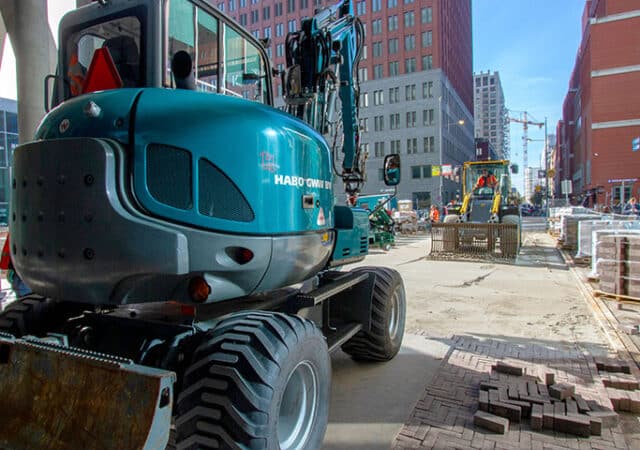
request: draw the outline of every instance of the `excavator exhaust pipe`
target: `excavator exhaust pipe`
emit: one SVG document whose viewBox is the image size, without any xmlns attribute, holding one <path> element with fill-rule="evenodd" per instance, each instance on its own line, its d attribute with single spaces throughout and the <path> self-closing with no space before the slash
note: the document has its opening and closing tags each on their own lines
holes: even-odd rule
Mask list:
<svg viewBox="0 0 640 450">
<path fill-rule="evenodd" d="M 436 223 L 431 226 L 431 249 L 428 257 L 435 259 L 453 259 L 457 257 L 463 257 L 473 259 L 484 259 L 491 258 L 515 260 L 520 248 L 520 238 L 517 224 L 496 223 Z"/>
</svg>

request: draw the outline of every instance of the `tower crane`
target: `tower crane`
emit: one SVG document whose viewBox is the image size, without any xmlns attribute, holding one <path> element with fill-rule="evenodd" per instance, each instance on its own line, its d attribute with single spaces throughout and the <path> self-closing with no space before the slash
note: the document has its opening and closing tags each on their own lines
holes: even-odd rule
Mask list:
<svg viewBox="0 0 640 450">
<path fill-rule="evenodd" d="M 534 126 L 538 126 L 540 128 L 544 127 L 544 122 L 535 121 L 533 117 L 526 111 L 517 111 L 509 110 L 508 119 L 510 122 L 521 123 L 523 126 L 523 167 L 525 171 L 528 166 L 528 129 L 530 125 Z M 512 116 L 511 113 L 517 113 L 517 116 Z"/>
</svg>

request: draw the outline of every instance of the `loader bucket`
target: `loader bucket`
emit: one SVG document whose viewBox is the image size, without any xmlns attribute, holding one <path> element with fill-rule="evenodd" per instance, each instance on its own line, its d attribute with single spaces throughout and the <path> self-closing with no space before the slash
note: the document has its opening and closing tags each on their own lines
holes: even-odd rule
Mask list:
<svg viewBox="0 0 640 450">
<path fill-rule="evenodd" d="M 515 259 L 519 251 L 519 232 L 517 224 L 478 223 L 436 223 L 431 226 L 431 249 L 428 257 L 435 259 L 454 259 L 459 256 L 468 259 Z"/>
<path fill-rule="evenodd" d="M 18 339 L 0 332 L 0 448 L 7 450 L 46 449 L 51 450 L 74 449 L 165 449 L 169 436 L 175 376 L 172 372 L 136 365 L 127 360 L 54 344 L 42 339 L 29 337 Z"/>
</svg>

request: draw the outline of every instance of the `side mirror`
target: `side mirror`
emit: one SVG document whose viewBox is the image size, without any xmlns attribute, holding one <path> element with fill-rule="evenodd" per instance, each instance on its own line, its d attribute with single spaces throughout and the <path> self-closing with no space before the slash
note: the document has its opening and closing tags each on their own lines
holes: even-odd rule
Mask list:
<svg viewBox="0 0 640 450">
<path fill-rule="evenodd" d="M 518 174 L 519 168 L 517 164 L 513 164 L 510 166 L 511 172 L 511 173 L 516 174 Z"/>
<path fill-rule="evenodd" d="M 387 186 L 395 186 L 399 184 L 401 179 L 400 162 L 400 154 L 392 154 L 386 156 L 384 160 L 384 168 L 383 172 L 384 176 L 384 181 Z"/>
<path fill-rule="evenodd" d="M 177 89 L 182 89 L 195 90 L 196 88 L 195 80 L 193 72 L 193 60 L 188 52 L 181 50 L 174 54 L 171 63 L 171 69 Z"/>
</svg>

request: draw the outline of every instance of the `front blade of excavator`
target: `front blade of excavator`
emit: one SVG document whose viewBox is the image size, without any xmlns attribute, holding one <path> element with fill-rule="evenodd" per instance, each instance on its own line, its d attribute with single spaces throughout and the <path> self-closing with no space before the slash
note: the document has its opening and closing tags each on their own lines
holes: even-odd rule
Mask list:
<svg viewBox="0 0 640 450">
<path fill-rule="evenodd" d="M 18 339 L 8 334 L 0 333 L 0 448 L 7 450 L 46 449 L 50 450 L 75 449 L 164 449 L 169 439 L 175 373 L 134 364 L 129 360 L 53 344 L 46 340 L 29 337 Z"/>
<path fill-rule="evenodd" d="M 515 260 L 520 248 L 518 224 L 484 223 L 437 223 L 432 225 L 431 232 L 431 249 L 428 257 L 435 259 L 454 259 L 458 257 L 466 259 L 489 259 L 493 258 Z"/>
</svg>

